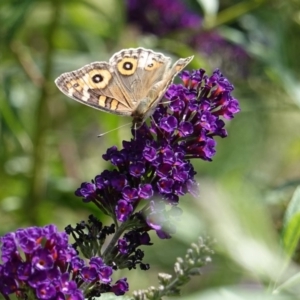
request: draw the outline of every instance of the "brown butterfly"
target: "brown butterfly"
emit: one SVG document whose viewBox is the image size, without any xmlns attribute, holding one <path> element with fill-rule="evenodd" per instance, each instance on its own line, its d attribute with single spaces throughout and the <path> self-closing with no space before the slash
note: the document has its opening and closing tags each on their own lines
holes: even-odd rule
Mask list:
<svg viewBox="0 0 300 300">
<path fill-rule="evenodd" d="M 133 117 L 133 128 L 138 129 L 153 112 L 176 75 L 193 59 L 193 56 L 185 58 L 181 58 L 171 65 L 171 58 L 161 53 L 155 52 L 149 49 L 139 48 L 131 48 L 122 50 L 116 53 L 110 58 L 109 62 L 94 62 L 85 66 L 80 69 L 60 75 L 55 81 L 56 85 L 63 93 L 79 102 L 100 110 L 115 114 Z"/>
</svg>

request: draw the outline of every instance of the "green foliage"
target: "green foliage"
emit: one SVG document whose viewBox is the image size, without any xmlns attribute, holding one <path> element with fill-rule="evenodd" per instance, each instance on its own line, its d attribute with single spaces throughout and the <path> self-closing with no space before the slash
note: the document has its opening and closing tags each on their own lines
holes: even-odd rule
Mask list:
<svg viewBox="0 0 300 300">
<path fill-rule="evenodd" d="M 242 112 L 228 126 L 229 138 L 218 141 L 217 154 L 212 163 L 204 162 L 196 164 L 201 191 L 200 199 L 182 199 L 180 205 L 184 212 L 178 227 L 178 232 L 172 240 L 160 240 L 153 234 L 154 246 L 145 249 L 145 261 L 150 263 L 151 269 L 146 272 L 135 270 L 122 275 L 129 276 L 130 290 L 143 289 L 152 285 L 158 272 L 170 272 L 176 257 L 182 255 L 192 240 L 206 232 L 218 239 L 213 264 L 204 269 L 200 279 L 193 279 L 182 292 L 184 299 L 268 299 L 276 295 L 277 299 L 294 299 L 299 297 L 299 249 L 300 221 L 299 206 L 300 192 L 298 187 L 290 202 L 291 195 L 299 184 L 300 154 L 299 72 L 300 26 L 300 1 L 225 0 L 213 3 L 220 9 L 216 12 L 204 5 L 205 1 L 190 0 L 185 3 L 204 18 L 202 31 L 216 30 L 225 40 L 242 47 L 249 55 L 250 64 L 245 68 L 246 76 L 241 76 L 235 71 L 246 62 L 230 59 L 219 65 L 225 55 L 222 47 L 214 58 L 205 55 L 185 42 L 193 32 L 177 31 L 162 37 L 143 32 L 127 20 L 125 0 L 90 0 L 78 1 L 42 0 L 0 1 L 0 55 L 1 61 L 0 78 L 1 82 L 0 99 L 0 234 L 22 227 L 55 223 L 62 229 L 69 223 L 74 224 L 96 210 L 74 197 L 74 191 L 82 181 L 88 181 L 108 167 L 101 157 L 107 148 L 130 138 L 130 129 L 126 127 L 108 134 L 100 139 L 96 136 L 131 120 L 94 110 L 69 99 L 57 90 L 53 80 L 63 72 L 73 70 L 93 61 L 106 60 L 115 52 L 123 48 L 141 46 L 181 57 L 195 55 L 191 68 L 204 68 L 208 71 L 218 66 L 235 86 L 235 96 L 240 100 Z M 107 216 L 98 216 L 105 223 Z"/>
<path fill-rule="evenodd" d="M 290 258 L 294 253 L 296 249 L 300 236 L 300 187 L 298 187 L 294 193 L 292 198 L 286 210 L 285 214 L 283 232 L 282 237 L 284 249 L 287 253 Z"/>
</svg>

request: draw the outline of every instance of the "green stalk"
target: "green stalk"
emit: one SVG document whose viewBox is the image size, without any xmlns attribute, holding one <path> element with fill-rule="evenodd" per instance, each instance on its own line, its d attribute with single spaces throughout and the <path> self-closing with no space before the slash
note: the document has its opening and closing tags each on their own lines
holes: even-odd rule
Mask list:
<svg viewBox="0 0 300 300">
<path fill-rule="evenodd" d="M 45 63 L 43 73 L 44 80 L 40 90 L 40 93 L 38 97 L 36 111 L 34 114 L 35 127 L 35 131 L 33 134 L 33 144 L 34 148 L 32 154 L 32 167 L 31 176 L 28 186 L 28 194 L 24 209 L 28 211 L 28 213 L 26 217 L 30 224 L 39 224 L 42 216 L 39 210 L 40 202 L 45 199 L 46 183 L 46 179 L 44 175 L 44 166 L 46 158 L 45 145 L 45 141 L 49 124 L 48 102 L 50 97 L 49 86 L 49 81 L 50 81 L 53 68 L 53 55 L 55 51 L 54 42 L 55 34 L 59 24 L 60 2 L 59 0 L 53 0 L 51 3 L 52 14 L 47 32 L 44 40 L 48 41 L 48 46 L 45 55 Z"/>
</svg>

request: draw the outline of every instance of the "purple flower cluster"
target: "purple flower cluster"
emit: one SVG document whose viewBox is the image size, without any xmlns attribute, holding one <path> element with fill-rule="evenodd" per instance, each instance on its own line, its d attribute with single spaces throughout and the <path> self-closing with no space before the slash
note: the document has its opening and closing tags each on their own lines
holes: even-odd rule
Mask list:
<svg viewBox="0 0 300 300">
<path fill-rule="evenodd" d="M 160 238 L 169 238 L 166 228 L 172 230 L 170 218 L 179 214 L 178 209 L 173 207 L 179 203 L 179 197 L 189 193 L 197 197 L 198 186 L 194 178 L 196 173 L 189 159 L 196 158 L 211 161 L 215 153 L 215 136 L 226 137 L 225 122 L 220 118 L 230 119 L 240 110 L 238 102 L 231 94 L 233 87 L 225 77 L 217 69 L 210 77 L 206 75 L 204 69 L 191 72 L 185 71 L 180 74 L 183 84 L 174 84 L 170 86 L 165 96 L 169 103 L 168 105 L 161 104 L 156 108 L 149 127 L 145 124 L 134 133 L 135 138 L 130 141 L 123 141 L 123 149 L 119 150 L 112 146 L 102 158 L 111 162 L 116 168 L 111 171 L 106 170 L 99 175 L 90 183 L 86 182 L 76 191 L 76 195 L 84 198 L 84 201 L 93 202 L 107 214 L 121 222 L 134 219 L 138 215 L 139 224 L 134 226 L 155 230 Z M 140 211 L 134 214 L 137 207 L 142 200 L 146 200 L 145 205 Z M 166 204 L 171 208 L 168 212 L 165 208 Z"/>
<path fill-rule="evenodd" d="M 111 291 L 118 295 L 124 294 L 128 289 L 128 285 L 125 278 L 119 280 L 114 285 L 110 285 L 113 271 L 111 267 L 107 266 L 100 257 L 94 257 L 90 259 L 88 267 L 85 265 L 83 260 L 79 258 L 74 248 L 68 244 L 68 237 L 66 233 L 62 232 L 58 232 L 54 225 L 49 225 L 42 228 L 36 227 L 32 227 L 18 230 L 14 233 L 9 233 L 0 238 L 2 264 L 0 264 L 0 292 L 5 299 L 9 299 L 7 295 L 14 294 L 23 300 L 30 295 L 37 299 L 67 299 L 82 300 L 87 296 L 92 296 L 99 295 L 103 292 Z M 80 288 L 88 288 L 88 292 Z"/>
</svg>

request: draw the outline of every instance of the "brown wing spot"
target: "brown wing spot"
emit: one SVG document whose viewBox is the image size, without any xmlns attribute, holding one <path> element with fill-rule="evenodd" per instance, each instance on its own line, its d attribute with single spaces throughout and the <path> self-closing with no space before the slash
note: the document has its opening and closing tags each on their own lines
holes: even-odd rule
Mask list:
<svg viewBox="0 0 300 300">
<path fill-rule="evenodd" d="M 68 89 L 73 88 L 77 91 L 79 92 L 83 92 L 82 91 L 84 87 L 85 83 L 82 79 L 83 78 L 75 78 L 77 79 L 70 80 L 67 84 Z"/>
<path fill-rule="evenodd" d="M 122 75 L 126 75 L 127 76 L 132 75 L 135 71 L 137 67 L 137 57 L 125 57 L 117 63 L 117 69 Z"/>
<path fill-rule="evenodd" d="M 71 82 L 67 81 L 65 82 L 67 89 L 69 89 L 73 87 L 73 86 Z"/>
<path fill-rule="evenodd" d="M 157 69 L 159 66 L 160 68 L 161 62 L 155 61 L 157 60 L 151 60 L 153 61 L 149 63 L 145 66 L 145 70 L 150 71 Z"/>
<path fill-rule="evenodd" d="M 102 107 L 105 107 L 105 105 L 107 97 L 102 95 L 101 95 L 98 100 L 98 105 Z"/>
<path fill-rule="evenodd" d="M 91 88 L 95 88 L 102 89 L 106 87 L 109 83 L 112 77 L 111 73 L 107 70 L 93 69 L 94 70 L 90 70 L 85 76 L 84 74 L 84 79 L 88 84 L 90 89 Z"/>
</svg>

